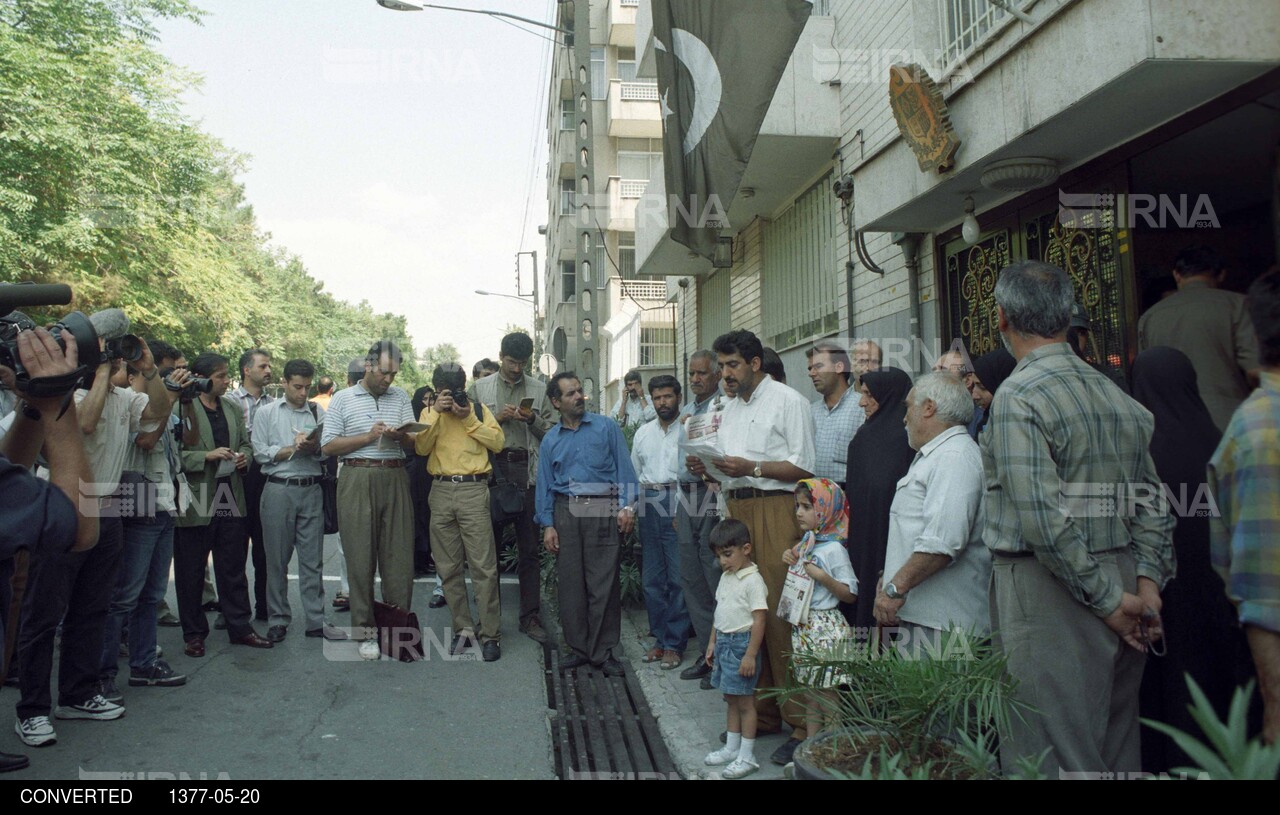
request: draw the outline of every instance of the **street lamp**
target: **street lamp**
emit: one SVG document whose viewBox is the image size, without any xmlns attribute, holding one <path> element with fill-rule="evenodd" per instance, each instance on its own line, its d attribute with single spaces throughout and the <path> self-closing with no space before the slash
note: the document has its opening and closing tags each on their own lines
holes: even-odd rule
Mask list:
<svg viewBox="0 0 1280 815">
<path fill-rule="evenodd" d="M 477 289 L 475 293 L 479 295 L 504 297 L 512 299 L 516 299 L 527 304 L 533 304 L 536 308 L 536 302 L 526 296 L 522 296 L 500 293 Z"/>
<path fill-rule="evenodd" d="M 404 0 L 377 0 L 378 4 L 385 8 L 396 11 L 421 11 L 427 8 L 480 14 L 486 16 L 511 19 L 557 32 L 563 34 L 571 34 L 573 31 L 528 18 L 504 12 L 492 10 L 466 8 L 425 3 L 408 2 Z"/>
</svg>

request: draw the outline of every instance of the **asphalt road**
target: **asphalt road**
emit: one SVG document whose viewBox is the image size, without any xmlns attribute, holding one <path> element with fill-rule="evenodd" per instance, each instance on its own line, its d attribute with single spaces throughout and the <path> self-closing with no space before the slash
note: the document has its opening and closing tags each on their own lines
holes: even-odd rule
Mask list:
<svg viewBox="0 0 1280 815">
<path fill-rule="evenodd" d="M 128 663 L 122 659 L 119 683 L 125 696 L 126 716 L 111 722 L 53 720 L 59 739 L 54 745 L 33 749 L 22 744 L 11 727 L 17 690 L 4 688 L 0 701 L 7 714 L 0 750 L 28 754 L 31 768 L 6 775 L 4 780 L 61 779 L 209 779 L 550 779 L 553 775 L 541 647 L 517 631 L 518 588 L 511 577 L 503 579 L 503 655 L 499 661 L 444 659 L 428 637 L 427 660 L 415 663 L 360 661 L 354 644 L 303 638 L 296 579 L 290 582 L 295 621 L 287 639 L 269 651 L 229 645 L 225 632 L 211 631 L 206 658 L 193 660 L 182 654 L 181 628 L 159 628 L 159 641 L 172 668 L 189 676 L 188 685 L 175 688 L 127 688 Z M 448 609 L 427 609 L 434 577 L 416 582 L 413 607 L 423 624 L 446 649 L 450 638 Z M 326 547 L 326 592 L 331 599 L 337 588 L 337 552 L 331 544 Z M 348 625 L 349 615 L 332 613 L 336 625 Z M 169 603 L 176 608 L 171 585 Z"/>
</svg>

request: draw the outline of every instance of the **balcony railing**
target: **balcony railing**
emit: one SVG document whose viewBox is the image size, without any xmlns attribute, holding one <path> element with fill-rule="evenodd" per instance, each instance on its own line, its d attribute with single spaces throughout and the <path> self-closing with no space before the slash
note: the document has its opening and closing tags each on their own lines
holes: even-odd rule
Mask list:
<svg viewBox="0 0 1280 815">
<path fill-rule="evenodd" d="M 620 91 L 622 101 L 659 101 L 660 97 L 657 82 L 650 82 L 622 81 Z"/>
<path fill-rule="evenodd" d="M 620 182 L 620 196 L 623 198 L 633 198 L 638 199 L 642 197 L 649 183 L 648 179 L 637 180 L 629 179 L 622 179 Z"/>
</svg>

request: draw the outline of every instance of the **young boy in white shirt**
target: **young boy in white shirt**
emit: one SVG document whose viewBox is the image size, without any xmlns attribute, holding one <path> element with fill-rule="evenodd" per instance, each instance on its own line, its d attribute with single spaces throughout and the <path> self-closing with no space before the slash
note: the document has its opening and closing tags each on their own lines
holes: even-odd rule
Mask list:
<svg viewBox="0 0 1280 815">
<path fill-rule="evenodd" d="M 727 735 L 725 747 L 706 755 L 705 763 L 714 766 L 727 764 L 721 777 L 732 779 L 745 777 L 759 769 L 754 753 L 757 722 L 754 695 L 761 664 L 767 606 L 767 587 L 751 557 L 752 546 L 748 529 L 740 520 L 726 519 L 717 525 L 710 534 L 709 546 L 716 555 L 723 571 L 716 593 L 714 628 L 704 659 L 713 667 L 712 684 L 721 690 L 727 704 Z"/>
</svg>

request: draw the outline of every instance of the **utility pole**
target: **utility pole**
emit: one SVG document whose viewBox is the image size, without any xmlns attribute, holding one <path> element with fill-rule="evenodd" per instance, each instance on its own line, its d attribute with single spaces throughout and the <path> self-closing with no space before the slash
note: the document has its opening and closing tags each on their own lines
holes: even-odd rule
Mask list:
<svg viewBox="0 0 1280 815">
<path fill-rule="evenodd" d="M 595 182 L 593 141 L 595 124 L 591 64 L 591 3 L 587 0 L 574 1 L 572 86 L 578 117 L 576 132 L 576 172 L 575 263 L 578 319 L 567 327 L 570 339 L 568 364 L 580 374 L 585 395 L 595 410 L 600 410 L 598 337 L 600 333 L 598 299 L 592 276 L 604 274 L 604 269 L 592 269 L 593 249 L 601 238 L 595 227 L 596 219 L 594 211 L 597 189 Z"/>
</svg>

